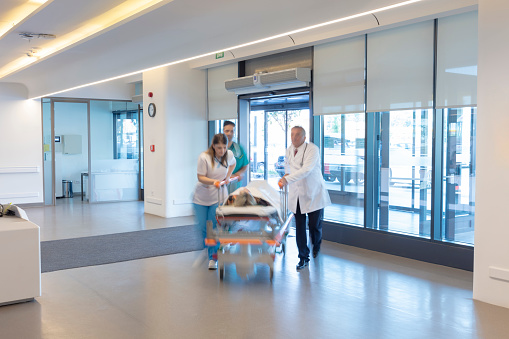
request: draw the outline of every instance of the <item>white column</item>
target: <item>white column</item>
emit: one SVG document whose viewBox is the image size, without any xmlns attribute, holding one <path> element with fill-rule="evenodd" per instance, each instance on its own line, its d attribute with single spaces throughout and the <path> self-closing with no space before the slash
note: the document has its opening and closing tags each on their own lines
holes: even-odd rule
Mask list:
<svg viewBox="0 0 509 339">
<path fill-rule="evenodd" d="M 206 70 L 189 69 L 188 64 L 180 64 L 144 73 L 143 78 L 144 118 L 144 174 L 145 212 L 167 218 L 172 217 L 193 215 L 192 194 L 197 181 L 196 172 L 197 161 L 199 154 L 207 148 L 206 87 Z M 156 117 L 148 117 L 148 104 L 153 102 L 156 106 Z M 151 144 L 155 146 L 155 152 L 150 151 Z M 153 93 L 152 99 L 148 95 L 149 91 Z"/>
<path fill-rule="evenodd" d="M 509 33 L 506 16 L 509 11 L 509 2 L 500 0 L 479 0 L 479 14 L 478 85 L 477 158 L 475 237 L 474 278 L 474 298 L 489 303 L 509 308 L 509 280 L 497 279 L 492 276 L 505 275 L 509 279 L 509 220 L 507 212 L 509 204 L 509 115 L 507 111 L 509 107 L 509 87 L 507 67 L 507 58 L 509 51 L 507 40 Z"/>
</svg>

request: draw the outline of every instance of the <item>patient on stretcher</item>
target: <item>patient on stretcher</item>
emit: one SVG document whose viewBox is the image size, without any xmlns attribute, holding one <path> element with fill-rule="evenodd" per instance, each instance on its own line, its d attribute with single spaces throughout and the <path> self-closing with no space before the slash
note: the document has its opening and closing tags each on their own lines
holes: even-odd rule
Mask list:
<svg viewBox="0 0 509 339">
<path fill-rule="evenodd" d="M 258 205 L 263 206 L 269 206 L 269 203 L 263 199 L 258 197 L 254 197 L 251 193 L 248 188 L 244 187 L 239 190 L 238 195 L 230 195 L 227 200 L 226 205 L 232 205 L 236 207 L 249 206 L 254 206 Z"/>
<path fill-rule="evenodd" d="M 218 221 L 218 225 L 221 231 L 230 233 L 245 232 L 262 236 L 272 235 L 275 229 L 282 224 L 279 213 L 280 201 L 278 192 L 265 181 L 254 181 L 249 183 L 247 187 L 242 187 L 231 193 L 223 205 L 218 207 L 216 211 L 216 217 Z"/>
</svg>

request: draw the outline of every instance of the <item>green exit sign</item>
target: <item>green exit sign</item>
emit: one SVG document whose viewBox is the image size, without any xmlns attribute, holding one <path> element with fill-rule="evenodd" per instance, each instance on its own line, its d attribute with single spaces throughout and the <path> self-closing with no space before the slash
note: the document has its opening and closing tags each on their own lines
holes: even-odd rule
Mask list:
<svg viewBox="0 0 509 339">
<path fill-rule="evenodd" d="M 224 56 L 224 52 L 219 52 L 221 53 L 216 53 L 215 58 L 218 59 L 223 58 Z"/>
</svg>

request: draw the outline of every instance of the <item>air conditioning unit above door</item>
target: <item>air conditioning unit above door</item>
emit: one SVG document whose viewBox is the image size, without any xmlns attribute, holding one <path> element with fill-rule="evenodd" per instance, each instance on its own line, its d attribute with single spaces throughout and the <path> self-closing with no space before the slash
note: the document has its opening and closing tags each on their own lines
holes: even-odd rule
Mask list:
<svg viewBox="0 0 509 339">
<path fill-rule="evenodd" d="M 233 92 L 236 94 L 244 94 L 268 91 L 304 87 L 308 87 L 311 80 L 311 72 L 310 68 L 293 68 L 291 69 L 265 73 L 257 73 L 253 75 L 229 80 L 225 80 L 225 87 L 227 91 Z"/>
<path fill-rule="evenodd" d="M 143 94 L 138 94 L 140 95 L 136 95 L 132 96 L 132 102 L 135 103 L 139 103 L 143 102 Z"/>
<path fill-rule="evenodd" d="M 237 91 L 240 91 L 246 89 L 254 88 L 256 85 L 255 81 L 255 77 L 256 76 L 252 75 L 250 76 L 246 76 L 244 77 L 227 80 L 225 82 L 225 89 L 228 91 L 237 93 Z"/>
</svg>

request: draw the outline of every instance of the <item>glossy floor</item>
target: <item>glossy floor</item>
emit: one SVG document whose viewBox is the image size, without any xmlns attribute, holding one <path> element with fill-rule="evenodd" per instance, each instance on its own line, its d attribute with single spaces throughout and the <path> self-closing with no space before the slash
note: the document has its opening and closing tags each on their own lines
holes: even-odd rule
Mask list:
<svg viewBox="0 0 509 339">
<path fill-rule="evenodd" d="M 199 251 L 132 261 L 42 274 L 43 295 L 32 302 L 0 307 L 0 338 L 508 338 L 509 324 L 509 310 L 472 300 L 472 273 L 327 242 L 325 242 L 317 259 L 312 259 L 309 266 L 302 271 L 295 271 L 296 257 L 295 238 L 289 237 L 287 255 L 276 255 L 275 276 L 271 285 L 267 266 L 257 267 L 257 273 L 250 279 L 238 278 L 235 267 L 227 265 L 225 279 L 220 282 L 217 271 L 206 270 L 206 262 L 199 262 Z M 45 214 L 39 221 L 42 234 L 45 228 L 53 229 L 50 233 L 68 235 L 73 232 L 56 230 L 54 225 L 47 225 L 46 220 L 66 219 L 59 227 L 67 227 L 66 223 L 74 223 L 80 235 L 88 232 L 78 230 L 88 224 L 80 220 L 74 220 L 72 213 L 64 217 L 60 214 L 68 212 L 57 207 L 46 207 L 44 212 L 27 209 L 28 215 Z M 142 209 L 142 203 L 81 205 L 75 219 L 100 218 L 120 214 L 123 209 L 133 210 L 133 205 Z M 149 228 L 153 226 L 137 224 L 142 220 L 151 223 L 140 209 L 138 217 L 119 219 L 129 232 L 137 227 Z M 108 224 L 88 226 L 105 231 Z M 117 231 L 123 227 L 111 224 L 113 230 Z"/>
<path fill-rule="evenodd" d="M 57 199 L 57 206 L 24 208 L 30 220 L 40 226 L 41 241 L 64 239 L 135 231 L 193 224 L 195 217 L 163 218 L 148 214 L 144 214 L 143 203 L 137 201 L 127 202 L 91 204 L 81 201 L 81 196 L 75 195 L 74 198 Z"/>
</svg>

